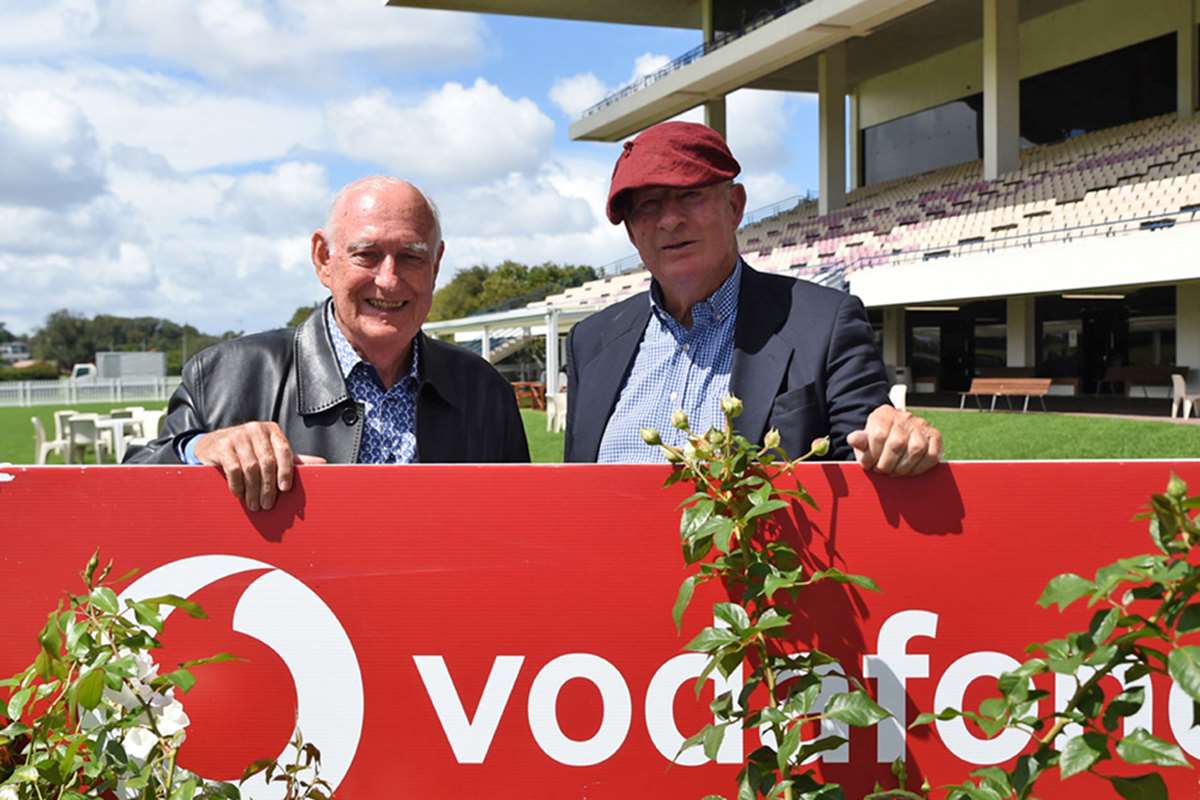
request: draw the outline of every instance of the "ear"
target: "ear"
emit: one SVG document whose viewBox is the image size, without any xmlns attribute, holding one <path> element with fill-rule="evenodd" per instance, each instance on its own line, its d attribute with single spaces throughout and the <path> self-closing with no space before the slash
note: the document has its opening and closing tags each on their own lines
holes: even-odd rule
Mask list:
<svg viewBox="0 0 1200 800">
<path fill-rule="evenodd" d="M 442 258 L 444 254 L 445 248 L 444 240 L 439 242 L 436 254 L 433 263 L 433 278 L 435 285 L 439 271 Z"/>
<path fill-rule="evenodd" d="M 330 244 L 323 230 L 318 230 L 313 233 L 311 241 L 311 257 L 317 277 L 326 288 L 331 288 L 332 278 L 331 251 Z"/>
<path fill-rule="evenodd" d="M 731 206 L 736 223 L 735 227 L 740 227 L 744 213 L 747 201 L 747 197 L 745 187 L 739 183 L 733 183 L 730 189 L 730 198 Z"/>
<path fill-rule="evenodd" d="M 623 224 L 630 242 L 632 244 L 636 245 L 632 231 L 628 220 L 626 219 Z"/>
</svg>

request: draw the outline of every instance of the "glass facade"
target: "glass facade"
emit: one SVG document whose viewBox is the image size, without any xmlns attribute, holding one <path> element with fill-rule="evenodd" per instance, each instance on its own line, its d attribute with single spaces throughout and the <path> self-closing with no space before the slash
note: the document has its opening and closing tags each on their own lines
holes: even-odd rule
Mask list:
<svg viewBox="0 0 1200 800">
<path fill-rule="evenodd" d="M 1094 131 L 1174 111 L 1176 102 L 1176 41 L 1173 33 L 1025 79 L 1020 82 L 1020 132 L 1022 147 L 1056 142 Z M 976 94 L 861 130 L 862 179 L 867 185 L 983 158 L 983 94 Z"/>
</svg>

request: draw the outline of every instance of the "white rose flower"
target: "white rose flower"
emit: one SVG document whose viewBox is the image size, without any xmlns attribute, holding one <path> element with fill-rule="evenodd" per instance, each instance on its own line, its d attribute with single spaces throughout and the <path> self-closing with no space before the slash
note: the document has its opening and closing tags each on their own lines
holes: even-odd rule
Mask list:
<svg viewBox="0 0 1200 800">
<path fill-rule="evenodd" d="M 153 748 L 158 742 L 158 738 L 150 729 L 143 727 L 133 727 L 127 731 L 122 741 L 122 746 L 128 756 L 143 763 Z"/>
<path fill-rule="evenodd" d="M 6 785 L 0 786 L 0 800 L 20 800 L 15 786 L 10 784 Z"/>
<path fill-rule="evenodd" d="M 174 700 L 161 709 L 161 713 L 156 714 L 155 726 L 163 736 L 173 736 L 181 732 L 190 724 L 190 720 L 184 711 L 182 703 Z"/>
</svg>

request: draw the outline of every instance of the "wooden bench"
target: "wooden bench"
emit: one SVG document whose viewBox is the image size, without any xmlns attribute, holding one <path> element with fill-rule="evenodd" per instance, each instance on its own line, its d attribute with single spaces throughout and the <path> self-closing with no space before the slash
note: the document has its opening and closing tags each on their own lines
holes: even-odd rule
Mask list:
<svg viewBox="0 0 1200 800">
<path fill-rule="evenodd" d="M 1012 410 L 1011 396 L 1025 396 L 1025 401 L 1022 411 L 1027 413 L 1030 397 L 1037 397 L 1045 412 L 1044 396 L 1049 392 L 1052 378 L 1044 378 L 1001 377 L 1003 378 L 974 378 L 968 390 L 960 393 L 960 409 L 964 409 L 966 396 L 973 396 L 979 409 L 983 410 L 979 397 L 988 395 L 992 397 L 990 410 L 994 411 L 997 399 L 1003 396 L 1008 407 Z"/>
</svg>

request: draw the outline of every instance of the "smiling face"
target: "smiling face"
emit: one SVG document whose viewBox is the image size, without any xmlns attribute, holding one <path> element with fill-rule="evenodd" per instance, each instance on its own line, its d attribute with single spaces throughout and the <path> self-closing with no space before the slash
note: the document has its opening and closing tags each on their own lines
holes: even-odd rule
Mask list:
<svg viewBox="0 0 1200 800">
<path fill-rule="evenodd" d="M 646 187 L 630 191 L 625 219 L 628 234 L 647 268 L 660 285 L 670 313 L 678 319 L 689 313 L 692 305 L 713 293 L 731 273 L 738 255 L 736 233 L 745 207 L 746 195 L 742 185 L 723 182 L 705 187 L 692 188 Z"/>
<path fill-rule="evenodd" d="M 433 211 L 424 196 L 412 185 L 391 179 L 365 179 L 345 188 L 331 213 L 329 225 L 312 236 L 312 257 L 319 280 L 331 291 L 337 324 L 352 346 L 376 368 L 385 384 L 389 387 L 408 366 L 412 343 L 431 307 L 434 286 L 444 247 Z"/>
</svg>

